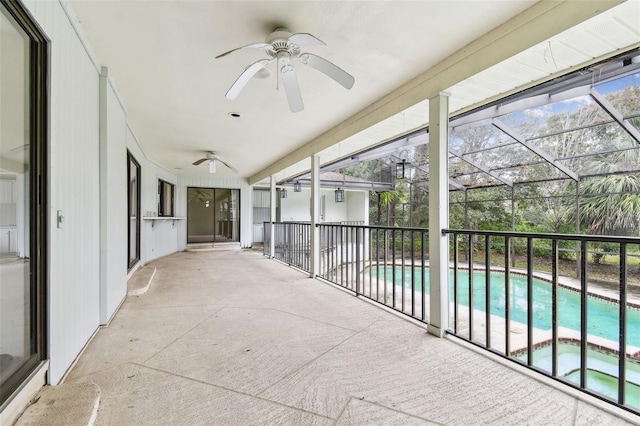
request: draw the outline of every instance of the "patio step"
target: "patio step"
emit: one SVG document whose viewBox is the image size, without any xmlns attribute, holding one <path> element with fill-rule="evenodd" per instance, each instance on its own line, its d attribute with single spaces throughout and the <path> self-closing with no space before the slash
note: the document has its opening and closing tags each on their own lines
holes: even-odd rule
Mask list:
<svg viewBox="0 0 640 426">
<path fill-rule="evenodd" d="M 191 252 L 218 251 L 222 251 L 241 250 L 241 246 L 239 242 L 220 242 L 216 243 L 195 243 L 187 244 L 186 251 Z"/>
<path fill-rule="evenodd" d="M 65 383 L 55 386 L 46 386 L 35 400 L 16 421 L 15 426 L 74 425 L 93 425 L 96 419 L 100 400 L 100 388 L 93 382 L 81 382 L 79 383 Z"/>
<path fill-rule="evenodd" d="M 157 269 L 153 266 L 144 266 L 139 268 L 127 282 L 127 294 L 130 296 L 136 296 L 141 295 L 147 292 L 154 277 Z"/>
</svg>

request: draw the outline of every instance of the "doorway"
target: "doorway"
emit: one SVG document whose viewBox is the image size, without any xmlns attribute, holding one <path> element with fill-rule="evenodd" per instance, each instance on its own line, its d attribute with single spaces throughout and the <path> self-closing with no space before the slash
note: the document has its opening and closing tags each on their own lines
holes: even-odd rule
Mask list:
<svg viewBox="0 0 640 426">
<path fill-rule="evenodd" d="M 204 243 L 239 242 L 240 238 L 239 225 L 239 190 L 235 189 L 207 188 L 188 187 L 187 192 L 187 244 Z"/>
</svg>

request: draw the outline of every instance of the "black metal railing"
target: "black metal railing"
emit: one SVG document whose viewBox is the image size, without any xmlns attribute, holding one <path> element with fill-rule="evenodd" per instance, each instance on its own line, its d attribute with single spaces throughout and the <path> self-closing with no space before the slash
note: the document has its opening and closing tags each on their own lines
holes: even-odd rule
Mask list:
<svg viewBox="0 0 640 426">
<path fill-rule="evenodd" d="M 640 305 L 637 297 L 640 293 L 640 238 L 463 230 L 443 230 L 443 235 L 449 235 L 452 266 L 450 277 L 451 315 L 450 332 L 454 335 L 602 399 L 612 402 L 635 413 L 640 412 Z M 607 255 L 617 261 L 604 269 L 599 261 Z M 637 296 L 633 303 L 628 296 L 632 292 Z M 514 246 L 522 247 L 519 251 L 512 250 Z M 605 382 L 618 384 L 605 387 Z M 578 271 L 567 270 L 577 266 Z"/>
<path fill-rule="evenodd" d="M 271 238 L 271 222 L 265 222 L 264 229 L 265 242 L 264 243 L 263 253 L 306 272 L 310 272 L 311 266 L 311 225 L 307 222 L 274 222 L 274 253 L 270 254 Z"/>
<path fill-rule="evenodd" d="M 640 238 L 445 229 L 442 233 L 449 236 L 450 267 L 448 284 L 449 300 L 449 324 L 448 333 L 635 413 L 640 413 Z M 323 223 L 318 225 L 320 253 L 316 272 L 319 277 L 424 323 L 429 321 L 430 287 L 428 269 L 428 230 L 420 228 L 400 228 Z M 311 261 L 311 228 L 309 223 L 275 223 L 275 258 L 309 272 Z M 265 224 L 265 250 L 268 255 L 269 227 Z M 616 383 L 613 387 L 600 387 L 603 382 Z"/>
<path fill-rule="evenodd" d="M 426 295 L 425 286 L 427 278 L 425 272 L 428 231 L 424 229 L 328 224 L 319 224 L 319 229 L 321 246 L 319 276 L 324 279 L 352 291 L 357 295 L 366 297 L 402 313 L 424 322 L 428 322 L 428 305 L 425 301 Z"/>
</svg>

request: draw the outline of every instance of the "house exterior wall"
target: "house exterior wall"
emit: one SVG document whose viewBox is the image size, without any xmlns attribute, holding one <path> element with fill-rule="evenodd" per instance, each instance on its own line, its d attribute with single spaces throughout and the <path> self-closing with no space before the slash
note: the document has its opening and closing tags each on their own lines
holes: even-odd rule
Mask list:
<svg viewBox="0 0 640 426">
<path fill-rule="evenodd" d="M 99 69 L 72 25 L 67 10 L 60 2 L 26 1 L 26 5 L 51 41 L 49 174 L 49 274 L 47 315 L 49 371 L 48 381 L 57 384 L 100 324 L 100 234 Z M 61 228 L 57 228 L 56 214 L 59 209 L 66 218 Z"/>
<path fill-rule="evenodd" d="M 126 108 L 119 98 L 114 84 L 93 55 L 72 10 L 65 1 L 44 1 L 24 0 L 25 5 L 51 41 L 49 168 L 49 265 L 47 291 L 48 382 L 55 385 L 59 382 L 99 326 L 108 323 L 126 296 L 127 284 L 127 149 L 131 150 L 141 167 L 141 216 L 157 210 L 157 183 L 159 178 L 174 184 L 178 183 L 177 174 L 163 168 L 147 157 L 128 123 Z M 144 264 L 178 250 L 178 226 L 169 220 L 152 222 L 143 220 L 141 224 L 141 244 L 140 263 Z M 57 210 L 66 218 L 61 228 L 57 227 Z"/>
<path fill-rule="evenodd" d="M 280 201 L 281 221 L 309 222 L 311 213 L 310 201 L 311 193 L 309 188 L 302 188 L 301 192 L 294 192 L 292 187 L 287 187 L 287 198 L 281 198 Z"/>
<path fill-rule="evenodd" d="M 178 178 L 176 174 L 164 168 L 153 161 L 146 156 L 139 141 L 131 128 L 127 127 L 126 131 L 127 139 L 127 148 L 140 164 L 141 172 L 140 207 L 141 217 L 148 216 L 156 216 L 158 209 L 157 202 L 158 178 L 171 183 L 177 186 Z M 171 220 L 146 220 L 142 219 L 140 229 L 141 234 L 140 241 L 140 261 L 143 265 L 156 259 L 178 251 L 178 227 L 186 221 L 175 222 Z M 174 197 L 176 216 L 186 216 L 177 213 L 178 204 L 178 197 Z M 126 217 L 126 204 L 123 216 Z M 123 159 L 126 165 L 126 154 Z"/>
<path fill-rule="evenodd" d="M 108 71 L 103 67 L 100 78 L 100 202 L 101 206 L 100 231 L 100 324 L 107 324 L 126 295 L 127 289 L 127 220 L 126 216 L 127 206 L 127 164 L 126 160 L 127 150 L 127 135 L 126 112 L 108 76 Z"/>
<path fill-rule="evenodd" d="M 336 203 L 334 189 L 321 189 L 320 196 L 324 196 L 325 201 L 324 210 L 324 218 L 320 221 L 328 222 L 361 221 L 368 225 L 369 196 L 367 191 L 357 191 L 345 190 L 345 202 L 340 203 Z M 310 221 L 310 202 L 311 192 L 309 188 L 302 188 L 301 192 L 294 192 L 292 188 L 287 188 L 287 198 L 280 198 L 281 221 Z"/>
<path fill-rule="evenodd" d="M 347 206 L 347 221 L 362 221 L 364 225 L 369 225 L 369 195 L 368 191 L 348 191 Z"/>
</svg>

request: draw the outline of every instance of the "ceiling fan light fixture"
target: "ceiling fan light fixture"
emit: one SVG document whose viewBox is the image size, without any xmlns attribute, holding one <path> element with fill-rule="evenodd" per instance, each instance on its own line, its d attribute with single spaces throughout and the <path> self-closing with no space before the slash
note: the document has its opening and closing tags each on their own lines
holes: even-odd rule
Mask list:
<svg viewBox="0 0 640 426">
<path fill-rule="evenodd" d="M 216 160 L 210 160 L 209 165 L 209 173 L 214 174 L 212 173 L 216 173 Z"/>
<path fill-rule="evenodd" d="M 219 55 L 215 58 L 222 58 L 238 50 L 248 48 L 260 49 L 267 55 L 269 59 L 261 59 L 246 67 L 227 92 L 225 97 L 230 100 L 235 99 L 249 81 L 253 78 L 267 78 L 270 74 L 268 66 L 272 61 L 277 60 L 277 67 L 276 71 L 283 84 L 291 112 L 298 112 L 304 109 L 300 88 L 297 79 L 293 60 L 295 60 L 295 65 L 300 64 L 316 69 L 348 90 L 352 88 L 355 78 L 333 63 L 319 56 L 303 51 L 306 47 L 316 45 L 326 45 L 323 41 L 308 33 L 299 33 L 293 34 L 286 28 L 279 27 L 266 37 L 266 43 L 254 43 L 236 48 Z"/>
</svg>

